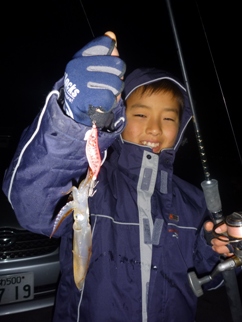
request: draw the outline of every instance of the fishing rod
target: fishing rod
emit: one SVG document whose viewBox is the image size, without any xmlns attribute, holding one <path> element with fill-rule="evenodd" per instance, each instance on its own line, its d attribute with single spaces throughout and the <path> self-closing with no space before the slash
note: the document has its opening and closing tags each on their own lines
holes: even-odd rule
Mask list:
<svg viewBox="0 0 242 322">
<path fill-rule="evenodd" d="M 218 273 L 222 273 L 228 298 L 233 322 L 242 322 L 242 310 L 239 290 L 234 268 L 238 267 L 242 265 L 242 212 L 235 212 L 225 218 L 222 211 L 222 206 L 219 193 L 218 182 L 216 179 L 211 179 L 208 167 L 205 150 L 198 123 L 187 73 L 186 70 L 181 47 L 170 1 L 171 0 L 166 0 L 166 2 L 173 33 L 178 52 L 179 59 L 193 115 L 193 121 L 194 127 L 205 179 L 201 184 L 204 194 L 208 210 L 210 211 L 214 226 L 213 231 L 214 237 L 224 241 L 223 237 L 225 236 L 233 248 L 234 255 L 220 262 L 210 275 L 204 277 L 199 279 L 194 272 L 187 273 L 190 285 L 194 293 L 197 297 L 203 295 L 202 285 L 212 280 Z M 215 233 L 215 229 L 224 222 L 227 224 L 228 231 L 227 235 Z"/>
</svg>

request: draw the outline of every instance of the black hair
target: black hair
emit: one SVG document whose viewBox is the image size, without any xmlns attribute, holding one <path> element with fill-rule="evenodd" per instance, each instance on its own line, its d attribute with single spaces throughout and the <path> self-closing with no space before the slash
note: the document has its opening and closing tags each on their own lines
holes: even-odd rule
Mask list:
<svg viewBox="0 0 242 322">
<path fill-rule="evenodd" d="M 170 92 L 175 99 L 177 99 L 180 109 L 180 117 L 181 117 L 184 106 L 184 98 L 183 93 L 179 86 L 175 83 L 172 81 L 168 79 L 163 79 L 147 84 L 148 85 L 143 85 L 136 89 L 141 91 L 141 95 L 145 93 L 149 93 L 150 95 L 153 93 L 166 92 Z"/>
</svg>

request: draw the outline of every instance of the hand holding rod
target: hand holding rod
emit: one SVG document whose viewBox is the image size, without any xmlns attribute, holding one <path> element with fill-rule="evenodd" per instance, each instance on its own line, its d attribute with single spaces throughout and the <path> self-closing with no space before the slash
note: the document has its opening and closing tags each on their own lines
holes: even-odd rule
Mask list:
<svg viewBox="0 0 242 322">
<path fill-rule="evenodd" d="M 234 268 L 241 266 L 242 264 L 242 214 L 235 212 L 225 218 L 223 217 L 221 203 L 218 188 L 218 184 L 217 180 L 210 180 L 208 181 L 203 181 L 201 185 L 203 189 L 208 210 L 211 212 L 212 219 L 214 223 L 213 233 L 215 237 L 220 239 L 223 236 L 227 237 L 230 243 L 232 243 L 234 250 L 234 255 L 226 260 L 222 260 L 215 268 L 210 275 L 198 279 L 195 272 L 188 273 L 188 277 L 190 285 L 196 296 L 200 296 L 203 294 L 202 285 L 213 279 L 218 273 L 222 273 L 223 275 L 225 286 L 227 293 L 233 322 L 242 322 L 242 309 L 240 295 L 237 280 L 235 273 Z M 215 229 L 223 223 L 226 223 L 228 227 L 228 232 L 226 235 L 222 234 L 216 234 Z"/>
</svg>

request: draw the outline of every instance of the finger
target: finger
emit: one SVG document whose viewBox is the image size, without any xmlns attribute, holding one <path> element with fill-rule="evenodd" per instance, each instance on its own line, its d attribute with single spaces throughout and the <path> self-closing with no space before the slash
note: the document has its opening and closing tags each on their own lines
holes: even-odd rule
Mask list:
<svg viewBox="0 0 242 322">
<path fill-rule="evenodd" d="M 74 55 L 73 58 L 76 58 L 85 56 L 90 56 L 107 55 L 111 55 L 115 47 L 116 41 L 113 39 L 107 36 L 103 35 L 94 39 L 87 44 Z"/>
<path fill-rule="evenodd" d="M 106 31 L 104 35 L 109 37 L 115 41 L 115 45 L 111 54 L 113 56 L 119 56 L 119 53 L 117 47 L 117 39 L 115 34 L 111 31 Z"/>
<path fill-rule="evenodd" d="M 204 224 L 204 229 L 208 232 L 212 231 L 214 226 L 213 222 L 211 221 L 206 221 Z"/>
<path fill-rule="evenodd" d="M 121 80 L 125 72 L 126 68 L 126 66 L 124 62 L 118 57 L 111 57 L 110 55 L 107 55 L 103 56 L 96 56 L 94 60 L 92 56 L 88 57 L 85 57 L 85 61 L 86 69 L 90 74 L 95 72 L 111 74 L 118 76 Z M 81 64 L 81 62 L 84 67 L 84 63 L 77 58 L 78 59 L 73 59 L 69 64 L 68 62 L 68 67 L 70 70 L 70 66 L 76 72 L 78 77 L 79 69 L 76 69 L 73 68 L 78 68 Z M 100 78 L 102 75 L 101 73 Z"/>
<path fill-rule="evenodd" d="M 234 253 L 231 253 L 226 245 L 223 246 L 219 245 L 220 246 L 213 245 L 212 248 L 214 251 L 220 254 L 227 254 L 227 257 L 229 253 L 230 255 Z"/>
<path fill-rule="evenodd" d="M 234 253 L 234 249 L 232 245 L 231 244 L 227 244 L 226 246 L 229 252 L 230 253 Z"/>
<path fill-rule="evenodd" d="M 115 45 L 117 48 L 117 42 L 116 35 L 111 31 L 107 31 L 107 33 L 106 31 L 104 35 L 108 36 L 109 37 L 114 40 L 116 44 Z"/>
<path fill-rule="evenodd" d="M 214 238 L 211 240 L 211 244 L 214 245 L 218 246 L 220 245 L 224 245 L 228 244 L 229 239 L 227 237 L 223 236 L 219 236 L 219 240 L 218 238 Z"/>
<path fill-rule="evenodd" d="M 93 82 L 91 79 L 88 83 L 87 87 L 93 89 L 93 90 L 98 89 L 108 90 L 108 91 L 112 92 L 114 96 L 117 96 L 122 92 L 124 85 L 123 81 L 118 77 L 115 75 L 107 73 L 93 72 Z"/>
<path fill-rule="evenodd" d="M 223 233 L 227 231 L 227 225 L 225 224 L 221 224 L 223 225 L 219 225 L 216 229 L 215 227 L 215 232 L 219 234 L 219 233 Z"/>
<path fill-rule="evenodd" d="M 224 253 L 223 256 L 226 257 L 230 257 L 234 255 L 233 253 Z"/>
</svg>

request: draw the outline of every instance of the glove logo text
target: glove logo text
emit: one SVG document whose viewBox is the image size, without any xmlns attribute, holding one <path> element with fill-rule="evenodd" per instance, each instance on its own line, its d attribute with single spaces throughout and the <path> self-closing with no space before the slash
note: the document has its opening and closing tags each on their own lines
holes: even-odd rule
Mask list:
<svg viewBox="0 0 242 322">
<path fill-rule="evenodd" d="M 76 97 L 80 92 L 79 89 L 76 88 L 76 84 L 73 84 L 68 77 L 68 75 L 69 74 L 65 73 L 64 82 L 64 86 L 66 99 L 68 99 L 68 101 L 72 103 Z"/>
</svg>

